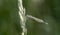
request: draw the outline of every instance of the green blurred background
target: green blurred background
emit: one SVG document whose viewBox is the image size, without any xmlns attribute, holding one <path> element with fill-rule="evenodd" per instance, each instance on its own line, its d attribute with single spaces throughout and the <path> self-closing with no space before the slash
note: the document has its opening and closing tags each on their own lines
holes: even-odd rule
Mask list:
<svg viewBox="0 0 60 35">
<path fill-rule="evenodd" d="M 19 12 L 18 4 L 18 0 L 0 0 L 0 35 L 21 35 L 22 29 L 21 30 L 20 20 L 19 14 L 18 10 Z"/>
</svg>

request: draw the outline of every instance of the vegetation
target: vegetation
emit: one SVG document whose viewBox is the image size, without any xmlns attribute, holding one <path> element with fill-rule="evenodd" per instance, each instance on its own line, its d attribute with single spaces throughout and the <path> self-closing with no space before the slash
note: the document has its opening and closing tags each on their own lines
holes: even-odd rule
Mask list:
<svg viewBox="0 0 60 35">
<path fill-rule="evenodd" d="M 30 15 L 43 20 L 48 23 L 48 25 L 43 23 L 37 22 L 33 19 L 28 18 L 26 23 L 27 25 L 27 35 L 60 35 L 60 15 L 59 17 L 60 13 L 60 1 L 58 0 L 23 0 L 24 7 L 26 8 L 26 15 Z"/>
<path fill-rule="evenodd" d="M 24 12 L 24 10 L 23 11 L 20 11 L 18 4 L 20 2 L 18 0 L 0 0 L 0 35 L 22 35 L 22 32 L 26 33 L 24 35 L 60 35 L 60 1 L 59 0 L 22 0 L 23 3 L 22 3 L 23 8 L 25 8 L 25 11 L 26 13 L 23 14 L 22 16 L 23 16 L 24 21 L 26 21 L 26 22 L 23 22 L 21 23 L 22 19 L 20 19 L 21 15 L 19 15 L 19 10 L 20 12 Z M 23 29 L 27 29 L 27 32 L 26 31 L 24 32 Z M 24 28 L 24 25 L 27 26 Z M 24 23 L 22 24 L 22 23 Z M 21 27 L 21 26 L 23 26 Z M 20 13 L 21 14 L 21 13 Z M 25 24 L 24 24 L 25 23 Z M 22 28 L 23 27 L 23 28 Z"/>
</svg>

